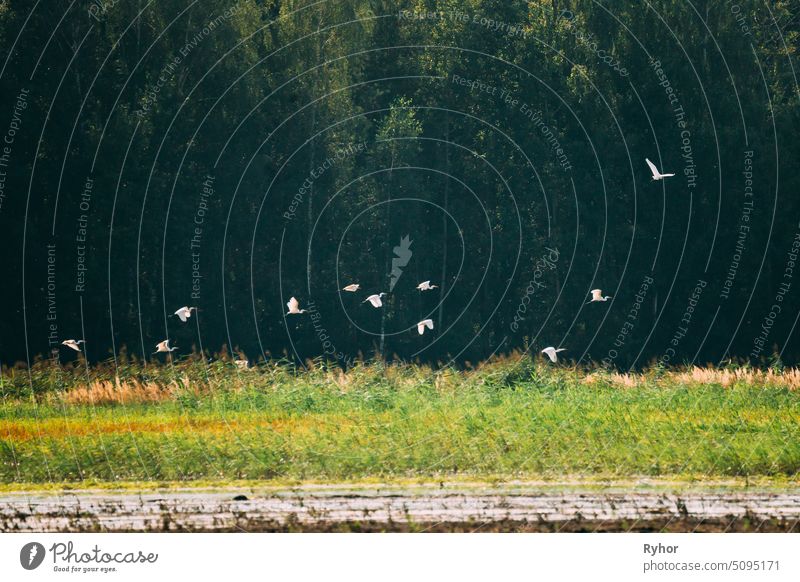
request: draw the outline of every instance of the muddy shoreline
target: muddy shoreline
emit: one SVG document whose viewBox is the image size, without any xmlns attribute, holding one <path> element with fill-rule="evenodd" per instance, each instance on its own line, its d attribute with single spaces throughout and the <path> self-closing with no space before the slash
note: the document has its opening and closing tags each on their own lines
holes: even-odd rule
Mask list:
<svg viewBox="0 0 800 582">
<path fill-rule="evenodd" d="M 800 531 L 800 492 L 622 492 L 574 491 L 560 492 L 486 486 L 482 488 L 324 488 L 273 490 L 174 491 L 137 493 L 107 491 L 12 493 L 0 494 L 0 532 L 308 532 L 411 531 L 451 532 L 488 531 L 574 532 L 579 531 L 748 531 L 777 532 Z"/>
</svg>

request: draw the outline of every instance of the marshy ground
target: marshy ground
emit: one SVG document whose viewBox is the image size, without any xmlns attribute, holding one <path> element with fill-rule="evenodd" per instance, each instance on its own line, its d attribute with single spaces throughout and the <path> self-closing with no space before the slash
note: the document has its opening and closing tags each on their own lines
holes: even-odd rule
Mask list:
<svg viewBox="0 0 800 582">
<path fill-rule="evenodd" d="M 189 360 L 170 366 L 141 368 L 132 363 L 110 370 L 103 367 L 4 370 L 0 414 L 0 474 L 4 529 L 28 529 L 13 499 L 47 497 L 41 506 L 46 516 L 83 515 L 70 500 L 95 501 L 89 521 L 38 521 L 39 527 L 102 529 L 104 509 L 133 523 L 170 523 L 162 529 L 331 530 L 509 530 L 698 529 L 790 531 L 797 525 L 800 460 L 800 375 L 796 370 L 760 371 L 747 368 L 662 370 L 630 375 L 554 367 L 521 356 L 499 359 L 474 369 L 435 369 L 418 365 L 359 364 L 346 373 L 317 364 L 303 370 L 279 362 L 241 371 L 228 362 L 207 363 Z M 311 483 L 339 484 L 340 496 L 290 493 Z M 175 488 L 205 490 L 186 514 Z M 137 494 L 139 490 L 166 496 L 166 512 Z M 293 503 L 321 517 L 306 522 Z M 466 481 L 477 485 L 469 487 L 443 485 Z M 386 482 L 399 491 L 385 497 Z M 661 482 L 656 492 L 641 483 Z M 516 482 L 543 484 L 508 488 Z M 74 493 L 86 488 L 103 492 Z M 415 492 L 406 488 L 427 483 Z"/>
<path fill-rule="evenodd" d="M 514 531 L 518 532 L 695 531 L 792 532 L 800 525 L 800 490 L 778 491 L 770 488 L 744 487 L 740 483 L 692 485 L 687 482 L 641 482 L 633 483 L 517 482 L 486 484 L 464 482 L 438 483 L 346 484 L 265 486 L 257 484 L 213 488 L 166 486 L 135 491 L 134 483 L 125 490 L 78 489 L 45 490 L 0 494 L 0 530 L 22 532 L 106 531 L 223 532 L 445 532 Z"/>
</svg>

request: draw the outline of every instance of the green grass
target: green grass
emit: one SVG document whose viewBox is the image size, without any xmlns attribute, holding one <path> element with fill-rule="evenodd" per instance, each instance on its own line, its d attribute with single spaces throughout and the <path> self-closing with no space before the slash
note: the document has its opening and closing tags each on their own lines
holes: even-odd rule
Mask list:
<svg viewBox="0 0 800 582">
<path fill-rule="evenodd" d="M 624 387 L 604 373 L 588 384 L 585 372 L 553 368 L 525 360 L 501 362 L 470 371 L 434 370 L 418 366 L 360 366 L 345 375 L 322 368 L 304 372 L 278 365 L 240 374 L 229 366 L 208 369 L 191 362 L 175 368 L 151 369 L 142 381 L 160 383 L 165 397 L 151 404 L 77 405 L 69 395 L 88 381 L 79 373 L 61 372 L 58 388 L 32 386 L 28 394 L 7 390 L 0 411 L 0 483 L 17 484 L 190 481 L 207 483 L 265 479 L 277 482 L 471 479 L 629 478 L 637 476 L 702 479 L 765 478 L 796 484 L 800 468 L 800 392 L 789 387 L 738 382 L 728 386 L 682 382 L 661 373 L 642 376 L 635 387 Z M 90 380 L 99 380 L 106 371 L 95 370 Z"/>
</svg>

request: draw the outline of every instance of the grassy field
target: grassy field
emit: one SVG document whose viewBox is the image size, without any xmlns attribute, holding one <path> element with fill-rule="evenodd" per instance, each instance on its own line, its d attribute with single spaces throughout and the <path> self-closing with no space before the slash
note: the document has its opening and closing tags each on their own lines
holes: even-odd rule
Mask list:
<svg viewBox="0 0 800 582">
<path fill-rule="evenodd" d="M 434 370 L 426 366 L 361 364 L 345 373 L 318 364 L 304 370 L 276 362 L 243 371 L 226 362 L 185 361 L 175 365 L 141 367 L 127 362 L 115 369 L 54 368 L 42 363 L 32 370 L 4 369 L 0 413 L 0 481 L 8 489 L 32 484 L 188 481 L 209 484 L 242 480 L 313 481 L 499 479 L 626 479 L 637 477 L 719 480 L 741 478 L 797 485 L 800 468 L 800 375 L 796 370 L 762 372 L 749 369 L 651 371 L 637 376 L 557 367 L 516 355 L 466 370 Z"/>
</svg>

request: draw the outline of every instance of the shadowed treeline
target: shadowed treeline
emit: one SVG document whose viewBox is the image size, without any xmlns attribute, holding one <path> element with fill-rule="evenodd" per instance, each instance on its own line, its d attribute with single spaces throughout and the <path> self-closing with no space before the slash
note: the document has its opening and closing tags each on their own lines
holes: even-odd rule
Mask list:
<svg viewBox="0 0 800 582">
<path fill-rule="evenodd" d="M 66 362 L 76 354 L 58 346 L 66 338 L 84 338 L 89 361 L 105 360 L 123 351 L 149 358 L 157 342 L 169 337 L 178 357 L 197 349 L 242 353 L 254 362 L 266 354 L 298 361 L 319 356 L 348 365 L 361 354 L 434 362 L 478 362 L 496 352 L 566 346 L 565 358 L 622 368 L 740 360 L 798 362 L 796 257 L 800 244 L 797 163 L 800 125 L 795 65 L 798 23 L 793 2 L 738 2 L 664 0 L 630 3 L 597 1 L 369 0 L 302 2 L 283 0 L 112 2 L 0 2 L 0 42 L 8 51 L 0 77 L 0 230 L 4 249 L 0 362 L 30 361 L 55 349 Z M 645 156 L 676 177 L 651 182 Z M 285 318 L 285 303 L 294 295 L 310 312 Z M 170 315 L 184 304 L 200 308 L 185 325 Z M 382 310 L 361 303 L 368 293 L 389 292 Z M 600 287 L 612 300 L 586 306 L 589 290 Z M 415 323 L 427 317 L 436 327 L 421 337 Z M 422 293 L 414 287 L 427 279 L 439 287 Z M 338 291 L 353 281 L 362 286 L 355 295 Z"/>
</svg>

